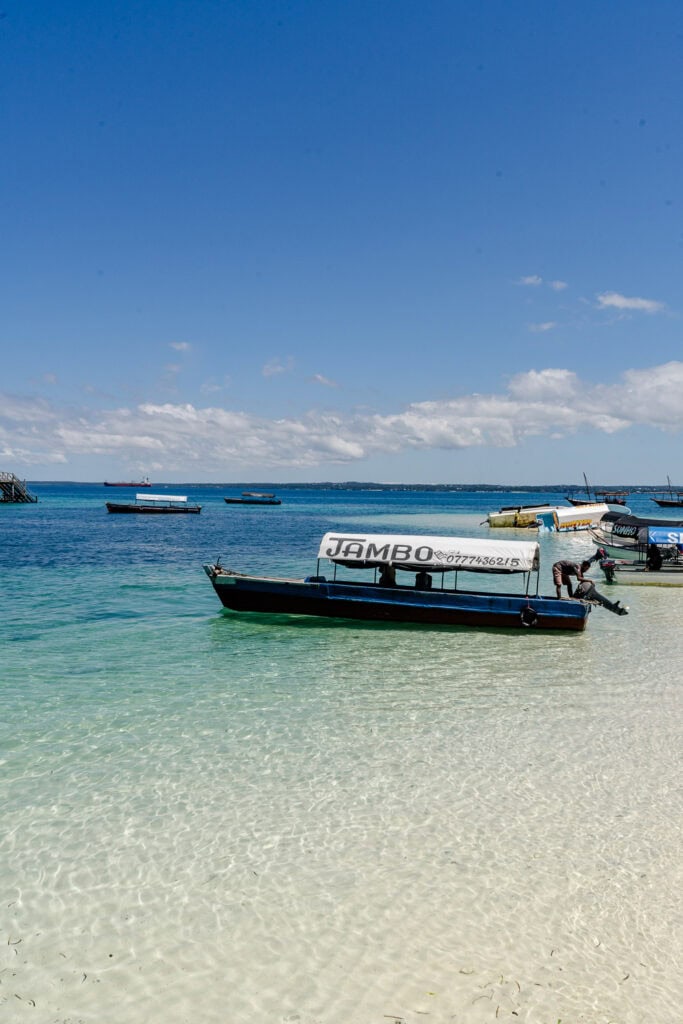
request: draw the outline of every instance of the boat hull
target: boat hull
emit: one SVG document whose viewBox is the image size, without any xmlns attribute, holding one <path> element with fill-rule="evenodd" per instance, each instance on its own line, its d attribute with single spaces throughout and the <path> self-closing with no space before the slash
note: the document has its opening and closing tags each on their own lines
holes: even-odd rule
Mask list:
<svg viewBox="0 0 683 1024">
<path fill-rule="evenodd" d="M 248 505 L 281 505 L 281 499 L 271 498 L 273 499 L 245 498 L 233 498 L 225 497 L 224 500 L 227 504 Z"/>
<path fill-rule="evenodd" d="M 199 514 L 202 506 L 171 507 L 161 507 L 129 504 L 122 504 L 106 502 L 107 512 L 121 514 L 143 514 L 147 515 L 172 514 Z"/>
<path fill-rule="evenodd" d="M 683 564 L 669 567 L 664 566 L 660 569 L 655 571 L 648 569 L 642 563 L 616 564 L 602 567 L 607 583 L 614 585 L 650 586 L 669 587 L 683 587 Z"/>
<path fill-rule="evenodd" d="M 665 530 L 671 528 L 676 531 L 683 528 L 683 520 L 675 519 L 648 519 L 632 516 L 615 519 L 611 516 L 607 516 L 590 530 L 590 535 L 597 545 L 605 550 L 611 558 L 624 559 L 631 561 L 644 561 L 648 544 L 648 534 L 651 529 Z M 673 549 L 674 542 L 670 545 Z"/>
<path fill-rule="evenodd" d="M 598 547 L 602 548 L 608 557 L 630 561 L 638 561 L 643 559 L 645 554 L 646 548 L 642 545 L 636 543 L 628 544 L 615 544 L 610 540 L 606 539 L 600 531 L 590 530 L 590 535 Z"/>
<path fill-rule="evenodd" d="M 427 625 L 582 631 L 592 607 L 584 602 L 545 597 L 460 591 L 420 590 L 410 587 L 382 587 L 377 584 L 343 583 L 316 579 L 306 580 L 291 580 L 251 577 L 205 565 L 205 569 L 223 606 L 234 611 L 300 615 L 381 622 L 422 624 Z"/>
<path fill-rule="evenodd" d="M 579 507 L 585 505 L 604 503 L 613 505 L 626 507 L 626 500 L 618 497 L 611 496 L 603 498 L 596 497 L 595 499 L 588 497 L 585 498 L 565 496 L 565 500 L 575 507 Z"/>
<path fill-rule="evenodd" d="M 683 500 L 672 499 L 658 498 L 653 498 L 652 500 L 662 507 L 669 508 L 683 508 Z"/>
<path fill-rule="evenodd" d="M 610 511 L 610 507 L 604 503 L 569 507 L 555 507 L 538 515 L 538 526 L 540 531 L 559 532 L 570 532 L 585 531 L 597 526 Z"/>
<path fill-rule="evenodd" d="M 534 528 L 538 526 L 537 518 L 539 514 L 553 508 L 548 505 L 536 506 L 505 507 L 496 512 L 488 513 L 487 520 L 489 527 L 496 528 Z"/>
</svg>

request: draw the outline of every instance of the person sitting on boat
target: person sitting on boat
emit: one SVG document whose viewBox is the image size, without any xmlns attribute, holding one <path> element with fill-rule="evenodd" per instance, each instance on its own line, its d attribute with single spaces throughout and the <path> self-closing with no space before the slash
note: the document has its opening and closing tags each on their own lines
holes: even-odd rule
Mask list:
<svg viewBox="0 0 683 1024">
<path fill-rule="evenodd" d="M 424 570 L 416 574 L 415 583 L 415 587 L 418 589 L 432 589 L 432 576 Z"/>
<path fill-rule="evenodd" d="M 379 585 L 385 587 L 392 587 L 396 585 L 396 571 L 394 566 L 390 564 L 386 564 L 381 566 L 379 581 Z"/>
<path fill-rule="evenodd" d="M 558 599 L 562 597 L 562 585 L 566 586 L 569 598 L 573 597 L 573 589 L 571 581 L 571 576 L 575 576 L 578 582 L 584 581 L 584 573 L 590 568 L 591 560 L 585 560 L 579 564 L 569 560 L 560 560 L 553 564 L 552 569 L 553 579 L 556 589 L 556 595 Z"/>
<path fill-rule="evenodd" d="M 582 600 L 590 601 L 599 604 L 615 614 L 622 616 L 628 614 L 628 608 L 621 606 L 619 601 L 613 602 L 597 591 L 596 587 L 592 581 L 588 579 L 584 579 L 577 585 L 576 592 L 576 597 Z"/>
<path fill-rule="evenodd" d="M 658 546 L 654 543 L 650 543 L 647 550 L 647 555 L 645 565 L 646 569 L 653 571 L 657 571 L 661 569 L 663 561 L 663 558 Z"/>
</svg>

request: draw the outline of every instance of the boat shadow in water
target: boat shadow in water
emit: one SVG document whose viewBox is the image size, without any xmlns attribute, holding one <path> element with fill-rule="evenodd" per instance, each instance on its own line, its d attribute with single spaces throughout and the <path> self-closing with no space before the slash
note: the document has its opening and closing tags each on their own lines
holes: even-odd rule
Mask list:
<svg viewBox="0 0 683 1024">
<path fill-rule="evenodd" d="M 227 638 L 233 646 L 236 638 L 224 633 L 222 626 L 237 623 L 255 628 L 259 631 L 277 626 L 292 630 L 315 632 L 320 631 L 326 632 L 342 630 L 348 633 L 355 630 L 361 633 L 383 633 L 399 631 L 403 633 L 438 634 L 460 634 L 473 633 L 470 625 L 461 625 L 370 620 L 301 615 L 290 613 L 268 613 L 223 609 L 210 620 L 215 629 L 214 640 L 222 642 Z M 547 632 L 531 628 L 523 630 L 517 628 L 494 626 L 480 626 L 476 631 L 495 635 L 517 637 L 523 632 L 529 635 L 545 636 L 547 641 Z M 552 631 L 554 636 L 562 636 L 561 631 Z"/>
</svg>

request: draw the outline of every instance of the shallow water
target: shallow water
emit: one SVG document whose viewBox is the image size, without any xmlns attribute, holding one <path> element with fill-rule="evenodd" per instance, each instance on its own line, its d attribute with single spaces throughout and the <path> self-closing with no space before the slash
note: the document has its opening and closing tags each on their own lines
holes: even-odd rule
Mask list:
<svg viewBox="0 0 683 1024">
<path fill-rule="evenodd" d="M 485 512 L 516 500 L 506 495 L 445 495 L 283 491 L 281 508 L 230 508 L 220 488 L 179 488 L 204 504 L 200 517 L 107 517 L 102 487 L 38 485 L 39 505 L 0 510 L 0 562 L 3 572 L 0 750 L 3 817 L 0 839 L 0 1013 L 7 1022 L 183 1022 L 357 1024 L 523 1021 L 533 1024 L 679 1024 L 680 1010 L 681 892 L 681 592 L 630 587 L 628 618 L 596 610 L 581 635 L 428 629 L 223 613 L 200 564 L 216 558 L 245 571 L 311 572 L 321 533 L 335 528 L 485 534 Z M 583 535 L 543 538 L 544 591 L 553 560 L 592 551 Z"/>
</svg>

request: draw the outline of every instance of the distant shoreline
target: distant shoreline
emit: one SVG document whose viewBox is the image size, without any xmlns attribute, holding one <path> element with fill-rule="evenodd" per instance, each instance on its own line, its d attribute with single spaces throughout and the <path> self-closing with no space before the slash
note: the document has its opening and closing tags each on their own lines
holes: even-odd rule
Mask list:
<svg viewBox="0 0 683 1024">
<path fill-rule="evenodd" d="M 527 493 L 542 492 L 546 493 L 585 492 L 585 486 L 575 483 L 525 485 L 521 484 L 435 484 L 363 482 L 356 481 L 307 483 L 303 482 L 242 481 L 235 482 L 198 482 L 155 482 L 154 486 L 221 488 L 227 489 L 300 490 L 361 491 L 454 493 L 459 492 L 520 492 Z M 619 490 L 645 493 L 662 490 L 662 486 L 650 485 L 597 484 L 590 486 L 592 490 Z M 34 480 L 29 482 L 30 486 L 45 485 L 98 486 L 100 481 L 80 481 Z"/>
</svg>

